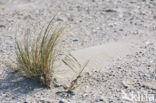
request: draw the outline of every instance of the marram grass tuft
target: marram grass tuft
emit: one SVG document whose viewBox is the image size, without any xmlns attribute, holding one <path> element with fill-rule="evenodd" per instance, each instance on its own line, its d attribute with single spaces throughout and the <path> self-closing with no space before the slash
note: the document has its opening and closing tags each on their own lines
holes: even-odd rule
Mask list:
<svg viewBox="0 0 156 103">
<path fill-rule="evenodd" d="M 35 79 L 35 80 L 39 81 L 40 84 L 46 87 L 50 88 L 50 84 L 54 71 L 54 63 L 56 60 L 57 55 L 58 51 L 56 48 L 59 42 L 62 33 L 64 29 L 64 27 L 60 27 L 56 29 L 53 29 L 53 22 L 52 24 L 53 18 L 49 23 L 47 27 L 42 31 L 41 29 L 41 31 L 37 37 L 31 42 L 31 38 L 29 37 L 25 37 L 23 44 L 16 39 L 16 47 L 17 65 L 19 70 L 27 77 L 31 79 Z"/>
</svg>

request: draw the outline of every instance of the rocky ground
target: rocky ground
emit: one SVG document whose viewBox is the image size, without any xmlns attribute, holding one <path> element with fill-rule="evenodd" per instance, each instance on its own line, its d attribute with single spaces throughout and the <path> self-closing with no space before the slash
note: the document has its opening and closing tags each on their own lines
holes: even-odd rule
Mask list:
<svg viewBox="0 0 156 103">
<path fill-rule="evenodd" d="M 0 75 L 0 99 L 2 103 L 67 103 L 65 102 L 74 103 L 93 103 L 97 102 L 106 103 L 133 103 L 137 102 L 142 103 L 156 103 L 156 35 L 155 37 L 156 29 L 156 0 L 84 0 L 79 0 L 75 1 L 71 0 L 6 0 L 0 0 Z M 132 36 L 135 38 L 135 36 L 140 37 L 140 40 L 143 35 L 145 39 L 138 45 L 137 52 L 114 60 L 111 65 L 101 68 L 94 69 L 94 71 L 90 71 L 84 75 L 81 81 L 82 85 L 73 91 L 75 93 L 64 93 L 64 88 L 52 86 L 51 90 L 42 88 L 35 82 L 24 78 L 16 74 L 16 73 L 6 66 L 7 63 L 15 59 L 14 46 L 14 39 L 17 34 L 20 39 L 23 36 L 27 29 L 30 29 L 31 33 L 35 34 L 40 31 L 44 24 L 48 22 L 54 15 L 58 15 L 55 18 L 55 23 L 63 22 L 66 23 L 67 27 L 64 34 L 67 35 L 63 41 L 63 46 L 65 50 L 72 51 L 107 43 L 110 41 L 119 41 L 127 37 Z"/>
</svg>

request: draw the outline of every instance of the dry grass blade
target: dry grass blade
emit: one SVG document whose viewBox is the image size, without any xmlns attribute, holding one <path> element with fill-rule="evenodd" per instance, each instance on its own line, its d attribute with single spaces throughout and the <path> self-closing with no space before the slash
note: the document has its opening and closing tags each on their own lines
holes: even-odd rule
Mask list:
<svg viewBox="0 0 156 103">
<path fill-rule="evenodd" d="M 35 79 L 37 80 L 43 85 L 47 87 L 50 87 L 51 76 L 53 76 L 54 68 L 54 63 L 56 59 L 58 50 L 57 52 L 56 48 L 58 44 L 62 33 L 64 29 L 64 27 L 61 27 L 54 30 L 52 30 L 53 27 L 52 22 L 54 18 L 53 18 L 43 32 L 41 31 L 37 38 L 34 39 L 33 42 L 30 41 L 30 37 L 25 37 L 24 42 L 24 44 L 20 43 L 16 38 L 16 52 L 18 68 L 25 74 L 25 76 L 31 79 Z M 58 27 L 60 26 L 59 24 Z"/>
<path fill-rule="evenodd" d="M 67 91 L 69 92 L 73 90 L 79 86 L 81 84 L 78 84 L 78 81 L 81 77 L 81 75 L 84 70 L 88 64 L 89 63 L 89 59 L 84 65 L 85 66 L 81 66 L 81 65 L 77 59 L 73 56 L 70 54 L 68 55 L 70 56 L 66 56 L 65 60 L 62 60 L 65 64 L 66 65 L 76 73 L 75 70 L 76 69 L 80 69 L 80 70 L 77 74 L 75 78 L 75 79 L 72 80 L 69 86 Z"/>
</svg>

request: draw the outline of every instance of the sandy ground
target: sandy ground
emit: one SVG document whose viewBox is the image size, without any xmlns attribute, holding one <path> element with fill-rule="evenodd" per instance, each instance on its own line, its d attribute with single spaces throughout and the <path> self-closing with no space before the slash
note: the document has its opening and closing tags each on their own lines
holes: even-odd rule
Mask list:
<svg viewBox="0 0 156 103">
<path fill-rule="evenodd" d="M 108 103 L 156 103 L 156 35 L 155 37 L 156 29 L 156 0 L 80 0 L 27 0 L 0 0 L 0 75 L 0 97 L 1 103 L 75 103 L 97 103 L 95 102 Z M 57 70 L 63 69 L 63 73 L 56 73 L 56 78 L 58 75 L 58 84 L 52 85 L 52 89 L 46 89 L 42 88 L 35 82 L 24 78 L 17 73 L 11 70 L 12 69 L 5 65 L 12 60 L 15 60 L 14 45 L 14 39 L 16 35 L 22 40 L 22 38 L 27 29 L 30 29 L 30 35 L 33 36 L 38 33 L 45 23 L 46 23 L 55 15 L 57 15 L 54 21 L 56 24 L 62 22 L 66 23 L 67 27 L 64 33 L 66 35 L 63 41 L 62 49 L 65 50 L 61 53 L 72 53 L 80 62 L 82 64 L 87 60 L 91 58 L 83 77 L 80 81 L 82 85 L 75 89 L 73 94 L 65 93 L 61 85 L 65 83 L 72 77 L 73 73 L 65 66 L 63 64 L 57 67 Z"/>
</svg>

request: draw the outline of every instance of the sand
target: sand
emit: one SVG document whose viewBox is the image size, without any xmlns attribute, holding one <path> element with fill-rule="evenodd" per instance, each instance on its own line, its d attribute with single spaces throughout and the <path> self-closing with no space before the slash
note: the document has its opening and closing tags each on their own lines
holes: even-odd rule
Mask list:
<svg viewBox="0 0 156 103">
<path fill-rule="evenodd" d="M 128 103 L 143 102 L 156 103 L 156 90 L 155 86 L 156 80 L 156 35 L 155 37 L 156 29 L 156 0 L 80 0 L 26 0 L 0 0 L 0 75 L 0 99 L 1 103 L 75 103 L 94 103 L 98 102 L 105 103 Z M 51 89 L 42 88 L 39 84 L 34 81 L 29 80 L 19 75 L 6 65 L 16 59 L 14 50 L 15 44 L 15 36 L 22 40 L 22 38 L 27 29 L 30 29 L 30 36 L 35 36 L 40 30 L 55 14 L 56 16 L 54 20 L 55 24 L 62 23 L 66 25 L 67 27 L 64 33 L 64 37 L 61 46 L 62 50 L 62 54 L 66 55 L 71 54 L 83 65 L 88 59 L 90 60 L 79 82 L 81 85 L 73 91 L 73 94 L 65 93 L 62 85 L 69 84 L 69 80 L 72 80 L 75 75 L 71 70 L 60 61 L 57 62 L 55 78 L 58 79 L 56 83 L 51 85 Z M 79 72 L 79 69 L 75 70 Z"/>
</svg>

